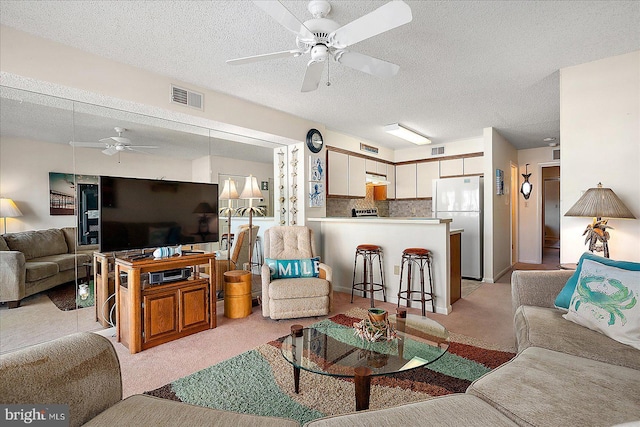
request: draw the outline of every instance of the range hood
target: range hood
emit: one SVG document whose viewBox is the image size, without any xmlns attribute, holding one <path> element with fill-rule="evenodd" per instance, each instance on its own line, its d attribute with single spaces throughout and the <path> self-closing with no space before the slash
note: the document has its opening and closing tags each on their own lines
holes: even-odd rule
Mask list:
<svg viewBox="0 0 640 427">
<path fill-rule="evenodd" d="M 369 185 L 387 185 L 391 183 L 386 179 L 386 177 L 387 176 L 368 173 L 366 173 L 366 183 Z"/>
</svg>

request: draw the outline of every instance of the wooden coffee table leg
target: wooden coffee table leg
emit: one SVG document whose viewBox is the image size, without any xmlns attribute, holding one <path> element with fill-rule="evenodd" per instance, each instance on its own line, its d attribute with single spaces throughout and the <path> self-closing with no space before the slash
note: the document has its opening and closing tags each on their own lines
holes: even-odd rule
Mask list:
<svg viewBox="0 0 640 427">
<path fill-rule="evenodd" d="M 364 410 L 369 409 L 370 390 L 371 380 L 371 369 L 366 367 L 356 367 L 355 370 L 355 377 L 354 375 L 355 383 L 356 407 L 356 411 Z"/>
<path fill-rule="evenodd" d="M 299 392 L 299 388 L 300 372 L 300 368 L 294 366 L 293 368 L 294 372 L 294 385 L 295 393 L 298 394 Z"/>
</svg>

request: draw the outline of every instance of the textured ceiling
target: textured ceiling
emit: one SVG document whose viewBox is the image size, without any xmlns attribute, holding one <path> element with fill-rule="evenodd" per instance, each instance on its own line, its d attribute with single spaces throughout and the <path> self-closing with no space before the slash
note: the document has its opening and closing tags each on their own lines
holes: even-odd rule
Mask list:
<svg viewBox="0 0 640 427">
<path fill-rule="evenodd" d="M 261 104 L 324 124 L 329 128 L 394 149 L 408 148 L 412 145 L 382 132 L 383 125 L 399 122 L 426 135 L 438 144 L 481 135 L 483 127 L 494 126 L 518 148 L 544 146 L 543 137 L 559 137 L 559 69 L 640 49 L 640 1 L 478 1 L 408 1 L 413 13 L 413 22 L 355 45 L 349 49 L 401 65 L 397 76 L 385 80 L 330 62 L 328 87 L 323 82 L 317 91 L 301 93 L 300 89 L 308 56 L 235 66 L 227 65 L 224 60 L 296 48 L 294 36 L 249 1 L 1 1 L 0 18 L 2 24 L 112 59 Z M 386 3 L 382 1 L 332 1 L 330 18 L 344 25 Z M 304 1 L 281 1 L 301 22 L 311 18 Z"/>
</svg>

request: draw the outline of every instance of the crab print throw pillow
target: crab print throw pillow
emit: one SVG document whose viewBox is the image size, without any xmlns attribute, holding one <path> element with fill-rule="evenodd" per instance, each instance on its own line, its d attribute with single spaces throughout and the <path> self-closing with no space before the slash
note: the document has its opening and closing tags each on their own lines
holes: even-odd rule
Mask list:
<svg viewBox="0 0 640 427">
<path fill-rule="evenodd" d="M 604 334 L 617 341 L 631 346 L 640 350 L 640 272 L 625 270 L 609 266 L 590 260 L 584 260 L 579 278 L 569 306 L 569 312 L 562 317 L 568 320 Z"/>
</svg>

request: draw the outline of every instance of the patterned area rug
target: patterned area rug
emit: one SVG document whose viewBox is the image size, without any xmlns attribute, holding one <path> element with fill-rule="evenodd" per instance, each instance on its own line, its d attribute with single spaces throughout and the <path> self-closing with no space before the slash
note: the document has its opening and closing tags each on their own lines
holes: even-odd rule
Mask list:
<svg viewBox="0 0 640 427">
<path fill-rule="evenodd" d="M 260 346 L 254 349 L 182 378 L 145 394 L 207 407 L 251 414 L 295 419 L 302 424 L 322 416 L 348 413 L 355 411 L 354 383 L 352 379 L 342 379 L 302 371 L 300 379 L 300 394 L 295 394 L 292 367 L 280 354 L 281 339 Z M 472 381 L 512 358 L 515 354 L 453 334 L 449 352 L 426 368 L 420 368 L 389 376 L 373 377 L 371 387 L 370 408 L 375 409 L 428 399 L 432 397 L 465 391 Z M 366 317 L 366 310 L 357 308 L 332 317 L 328 321 L 351 327 L 354 323 Z"/>
<path fill-rule="evenodd" d="M 94 305 L 94 290 L 93 279 L 89 283 L 89 297 L 83 300 L 77 295 L 75 282 L 69 282 L 55 287 L 46 291 L 46 294 L 49 298 L 56 306 L 59 309 L 63 311 L 70 311 L 79 308 L 89 307 Z"/>
</svg>

